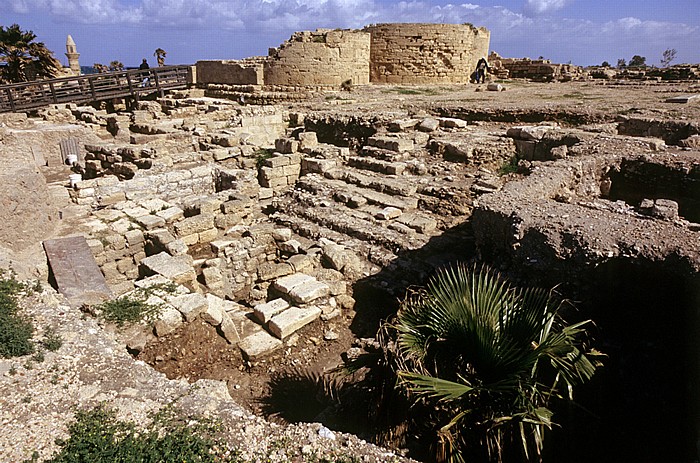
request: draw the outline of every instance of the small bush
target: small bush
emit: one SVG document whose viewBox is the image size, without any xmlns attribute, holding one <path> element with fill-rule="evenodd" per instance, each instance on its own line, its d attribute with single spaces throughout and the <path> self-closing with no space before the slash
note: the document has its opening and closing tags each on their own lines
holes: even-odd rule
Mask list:
<svg viewBox="0 0 700 463">
<path fill-rule="evenodd" d="M 264 161 L 269 158 L 272 157 L 273 151 L 274 150 L 268 149 L 260 149 L 255 152 L 256 164 L 257 169 L 259 169 L 264 165 Z"/>
<path fill-rule="evenodd" d="M 41 341 L 41 345 L 47 350 L 53 352 L 57 351 L 63 345 L 63 340 L 60 335 L 57 334 L 54 328 L 50 327 L 46 327 L 44 331 L 43 339 Z"/>
<path fill-rule="evenodd" d="M 21 356 L 30 354 L 34 352 L 34 346 L 31 339 L 34 330 L 31 322 L 19 313 L 19 307 L 17 299 L 18 295 L 27 289 L 23 283 L 17 281 L 11 272 L 4 271 L 0 271 L 0 357 L 8 358 Z"/>
<path fill-rule="evenodd" d="M 113 300 L 107 301 L 95 307 L 98 317 L 108 322 L 115 323 L 118 327 L 122 327 L 127 323 L 154 322 L 161 310 L 159 306 L 146 303 L 144 300 L 137 296 L 125 296 Z"/>
<path fill-rule="evenodd" d="M 518 162 L 519 160 L 517 156 L 513 156 L 501 166 L 498 171 L 499 175 L 507 175 L 512 173 L 516 173 L 518 170 Z"/>
<path fill-rule="evenodd" d="M 202 463 L 229 462 L 234 461 L 217 435 L 218 428 L 212 423 L 205 421 L 185 422 L 170 408 L 166 408 L 154 416 L 152 422 L 143 429 L 138 429 L 134 423 L 117 420 L 115 412 L 104 405 L 100 405 L 90 410 L 76 411 L 75 419 L 68 427 L 70 438 L 57 441 L 61 449 L 46 463 L 103 463 L 122 462 L 165 463 L 198 462 Z"/>
</svg>

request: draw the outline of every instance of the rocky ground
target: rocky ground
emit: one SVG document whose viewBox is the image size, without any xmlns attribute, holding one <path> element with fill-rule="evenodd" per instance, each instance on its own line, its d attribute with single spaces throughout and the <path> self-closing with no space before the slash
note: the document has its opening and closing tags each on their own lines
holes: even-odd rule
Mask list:
<svg viewBox="0 0 700 463">
<path fill-rule="evenodd" d="M 135 358 L 126 351 L 129 334 L 105 327 L 74 308 L 45 284 L 43 291 L 23 302 L 39 333 L 49 325 L 65 340 L 63 346 L 40 362 L 28 358 L 0 359 L 0 460 L 11 462 L 29 458 L 35 450 L 44 458 L 56 450 L 55 438 L 65 436 L 65 426 L 75 409 L 106 401 L 114 405 L 124 419 L 144 420 L 148 412 L 175 401 L 187 412 L 215 416 L 225 422 L 231 445 L 242 450 L 251 461 L 303 461 L 317 454 L 339 459 L 346 455 L 357 455 L 365 461 L 403 461 L 403 456 L 365 443 L 355 436 L 338 433 L 329 435 L 320 424 L 287 425 L 264 420 L 258 416 L 271 411 L 261 399 L 271 394 L 270 380 L 288 371 L 323 371 L 340 365 L 344 354 L 369 342 L 358 338 L 372 335 L 350 328 L 358 314 L 348 309 L 338 317 L 313 322 L 286 340 L 283 349 L 256 361 L 248 361 L 209 324 L 197 320 L 151 342 Z M 653 138 L 621 138 L 617 133 L 618 118 L 628 116 L 695 123 L 700 119 L 700 104 L 664 103 L 669 97 L 700 92 L 697 83 L 646 84 L 581 82 L 538 84 L 515 81 L 502 83 L 506 91 L 490 92 L 483 86 L 461 86 L 411 87 L 373 86 L 324 94 L 283 109 L 301 113 L 386 121 L 410 117 L 447 116 L 469 120 L 472 127 L 505 134 L 514 124 L 547 122 L 585 130 L 589 139 L 580 141 L 579 148 L 602 157 L 618 158 L 624 155 L 643 155 L 696 165 L 691 153 L 677 146 L 661 149 L 660 133 Z M 642 220 L 632 206 L 594 200 L 600 191 L 575 191 L 576 180 L 561 189 L 561 173 L 538 174 L 539 162 L 523 163 L 521 172 L 500 178 L 494 187 L 494 166 L 479 171 L 479 166 L 455 166 L 436 158 L 435 179 L 441 178 L 455 191 L 472 191 L 466 210 L 479 206 L 479 195 L 518 179 L 525 171 L 542 180 L 522 187 L 528 196 L 559 195 L 557 201 L 541 205 L 536 215 L 549 222 L 562 221 L 556 232 L 572 229 L 571 236 L 590 226 L 593 216 L 600 229 L 616 215 Z M 0 256 L 4 268 L 11 264 L 24 277 L 45 278 L 48 272 L 39 243 L 16 250 L 4 249 Z M 637 251 L 648 256 L 663 249 L 686 248 L 687 230 L 696 231 L 693 224 L 676 216 L 667 225 L 674 232 L 664 234 L 662 247 Z M 69 213 L 53 233 L 57 237 L 85 229 L 85 213 L 78 207 L 61 205 Z M 602 256 L 615 251 L 619 241 L 605 233 L 591 239 Z M 506 201 L 499 205 L 507 214 L 518 210 L 519 187 L 506 187 Z M 635 235 L 641 228 L 620 228 L 630 243 L 647 239 L 650 233 Z M 468 217 L 445 215 L 441 230 L 457 227 Z M 591 214 L 574 214 L 558 209 L 573 202 Z M 473 185 L 478 180 L 488 179 L 486 190 L 474 192 Z M 436 200 L 433 212 L 448 209 Z M 556 252 L 568 253 L 566 242 Z M 575 147 L 568 156 L 578 156 Z"/>
</svg>

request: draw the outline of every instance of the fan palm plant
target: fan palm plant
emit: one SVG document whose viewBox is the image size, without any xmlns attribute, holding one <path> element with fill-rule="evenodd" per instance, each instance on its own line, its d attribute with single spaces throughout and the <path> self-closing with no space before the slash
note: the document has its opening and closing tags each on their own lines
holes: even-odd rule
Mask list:
<svg viewBox="0 0 700 463">
<path fill-rule="evenodd" d="M 572 399 L 573 387 L 590 379 L 600 364 L 596 359 L 601 353 L 583 348 L 581 341 L 588 321 L 566 326 L 557 313 L 562 306 L 549 291 L 538 289 L 518 289 L 510 285 L 496 272 L 483 268 L 478 270 L 459 265 L 440 272 L 430 281 L 427 288 L 411 294 L 401 305 L 394 327 L 397 331 L 399 383 L 413 398 L 416 405 L 428 412 L 436 434 L 435 458 L 439 461 L 464 461 L 465 456 L 481 454 L 491 461 L 502 461 L 505 455 L 512 455 L 518 459 L 541 460 L 545 429 L 553 427 L 550 401 L 554 398 Z"/>
<path fill-rule="evenodd" d="M 56 76 L 62 68 L 61 64 L 46 47 L 43 42 L 34 42 L 36 35 L 31 31 L 23 31 L 17 23 L 6 28 L 0 25 L 0 63 L 6 63 L 0 67 L 0 82 L 6 82 L 11 83 L 27 81 L 42 78 L 51 78 Z"/>
</svg>

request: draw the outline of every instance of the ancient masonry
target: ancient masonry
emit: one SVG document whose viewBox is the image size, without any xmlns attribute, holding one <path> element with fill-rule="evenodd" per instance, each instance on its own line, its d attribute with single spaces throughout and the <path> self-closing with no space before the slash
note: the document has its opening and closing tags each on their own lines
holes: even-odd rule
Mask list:
<svg viewBox="0 0 700 463">
<path fill-rule="evenodd" d="M 371 34 L 370 81 L 374 83 L 417 84 L 450 83 L 466 83 L 478 60 L 488 55 L 490 36 L 490 32 L 484 28 L 476 28 L 469 24 L 458 25 L 454 24 L 376 24 L 362 29 Z"/>
<path fill-rule="evenodd" d="M 362 30 L 336 30 L 320 29 L 313 32 L 297 32 L 278 48 L 271 48 L 267 57 L 255 57 L 242 60 L 213 60 L 197 62 L 197 83 L 203 85 L 212 84 L 301 87 L 312 86 L 337 86 L 347 82 L 356 85 L 376 83 L 430 84 L 435 83 L 466 83 L 479 58 L 487 56 L 489 47 L 490 34 L 488 30 L 467 24 L 378 24 L 368 26 Z"/>
</svg>

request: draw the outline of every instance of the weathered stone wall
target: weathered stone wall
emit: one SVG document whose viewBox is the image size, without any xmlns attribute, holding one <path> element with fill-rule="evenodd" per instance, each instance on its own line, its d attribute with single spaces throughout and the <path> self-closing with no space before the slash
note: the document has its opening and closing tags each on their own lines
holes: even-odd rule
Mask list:
<svg viewBox="0 0 700 463">
<path fill-rule="evenodd" d="M 74 200 L 77 204 L 92 205 L 105 205 L 114 204 L 126 200 L 142 199 L 156 197 L 167 200 L 176 199 L 195 194 L 212 194 L 215 190 L 216 167 L 213 163 L 189 169 L 177 170 L 155 174 L 145 170 L 139 170 L 130 181 L 120 181 L 116 176 L 110 176 L 78 182 L 75 190 L 71 191 Z"/>
<path fill-rule="evenodd" d="M 360 85 L 369 83 L 370 37 L 367 32 L 344 30 L 324 30 L 320 29 L 314 32 L 297 32 L 278 48 L 271 49 L 264 68 L 264 82 L 268 85 L 339 85 L 348 80 Z"/>
<path fill-rule="evenodd" d="M 374 83 L 417 84 L 450 83 L 466 83 L 474 69 L 479 58 L 487 56 L 490 42 L 490 32 L 484 28 L 476 28 L 469 24 L 376 24 L 362 29 L 371 34 L 370 81 Z"/>
<path fill-rule="evenodd" d="M 252 58 L 247 60 L 205 60 L 196 62 L 196 80 L 198 84 L 207 84 L 211 83 L 245 85 L 263 85 L 263 67 L 261 59 L 256 59 Z"/>
<path fill-rule="evenodd" d="M 545 59 L 540 59 L 532 60 L 528 58 L 503 58 L 493 51 L 489 56 L 488 62 L 491 67 L 490 72 L 500 78 L 521 78 L 541 82 L 564 81 L 579 80 L 587 76 L 582 67 L 569 64 L 563 64 L 553 63 L 549 60 Z"/>
</svg>

